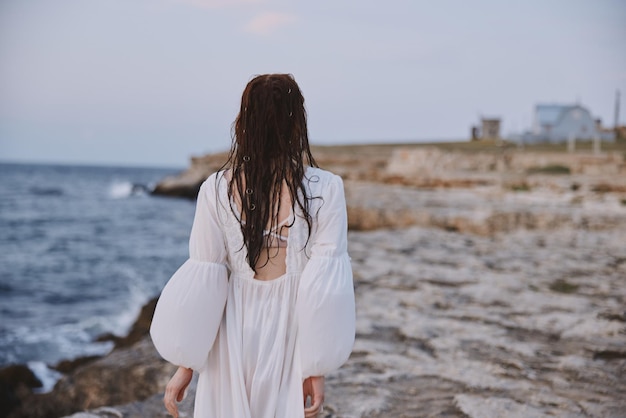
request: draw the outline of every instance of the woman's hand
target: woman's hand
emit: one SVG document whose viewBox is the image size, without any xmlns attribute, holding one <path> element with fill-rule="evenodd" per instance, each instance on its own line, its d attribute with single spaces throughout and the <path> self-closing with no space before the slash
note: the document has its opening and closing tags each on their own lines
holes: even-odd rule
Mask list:
<svg viewBox="0 0 626 418">
<path fill-rule="evenodd" d="M 184 367 L 179 367 L 178 369 L 167 384 L 164 396 L 164 403 L 167 410 L 174 418 L 178 418 L 179 415 L 177 403 L 182 401 L 186 390 L 190 383 L 193 375 L 193 371 Z"/>
<path fill-rule="evenodd" d="M 314 418 L 318 416 L 319 412 L 321 412 L 324 399 L 324 376 L 313 376 L 304 380 L 303 385 L 303 394 L 305 405 L 305 418 Z M 311 397 L 311 406 L 307 408 L 306 403 L 308 395 Z"/>
</svg>

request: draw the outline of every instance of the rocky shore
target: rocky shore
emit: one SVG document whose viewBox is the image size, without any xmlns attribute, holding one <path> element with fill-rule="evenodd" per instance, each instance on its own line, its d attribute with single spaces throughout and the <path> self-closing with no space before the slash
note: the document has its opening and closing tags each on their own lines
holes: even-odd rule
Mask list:
<svg viewBox="0 0 626 418">
<path fill-rule="evenodd" d="M 352 356 L 344 367 L 328 377 L 324 417 L 544 417 L 626 417 L 626 389 L 626 166 L 622 154 L 525 156 L 521 151 L 500 150 L 476 153 L 437 150 L 430 148 L 365 147 L 357 151 L 339 148 L 315 150 L 319 164 L 344 176 L 349 212 L 349 247 L 353 264 L 357 302 L 357 338 Z M 145 307 L 129 339 L 116 342 L 116 348 L 107 356 L 69 365 L 51 394 L 33 394 L 23 386 L 13 392 L 19 404 L 8 417 L 166 417 L 161 395 L 173 367 L 159 359 L 146 334 L 154 302 Z M 224 155 L 194 159 L 194 167 L 179 178 L 165 180 L 159 193 L 193 197 L 194 187 L 220 165 Z M 194 393 L 192 389 L 180 409 L 190 417 Z"/>
</svg>

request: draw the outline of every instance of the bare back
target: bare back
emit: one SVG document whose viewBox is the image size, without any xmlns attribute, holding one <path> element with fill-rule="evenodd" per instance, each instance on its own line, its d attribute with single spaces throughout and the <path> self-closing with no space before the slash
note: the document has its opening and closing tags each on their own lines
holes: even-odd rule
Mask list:
<svg viewBox="0 0 626 418">
<path fill-rule="evenodd" d="M 287 185 L 283 182 L 278 208 L 274 210 L 277 212 L 278 224 L 273 228 L 268 224 L 264 230 L 265 244 L 259 258 L 255 266 L 255 279 L 263 281 L 268 281 L 276 279 L 286 274 L 286 266 L 287 246 L 289 230 L 289 225 L 293 222 L 292 204 Z M 234 200 L 240 213 L 240 219 L 245 222 L 241 213 L 241 199 L 236 190 L 234 192 Z M 225 176 L 229 183 L 232 179 L 232 174 L 230 170 L 226 170 Z"/>
</svg>

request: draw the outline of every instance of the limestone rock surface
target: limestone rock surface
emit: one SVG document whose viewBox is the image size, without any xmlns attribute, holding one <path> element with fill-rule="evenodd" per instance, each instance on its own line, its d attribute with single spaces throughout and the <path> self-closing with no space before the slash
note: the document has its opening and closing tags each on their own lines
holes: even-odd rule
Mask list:
<svg viewBox="0 0 626 418">
<path fill-rule="evenodd" d="M 354 270 L 357 305 L 357 335 L 354 351 L 344 367 L 327 377 L 325 418 L 424 417 L 626 417 L 626 281 L 626 179 L 623 154 L 594 155 L 583 154 L 525 153 L 504 149 L 488 153 L 461 154 L 371 146 L 354 155 L 352 147 L 315 150 L 320 165 L 344 177 L 349 219 L 349 248 Z M 173 368 L 159 359 L 147 336 L 140 340 L 143 325 L 127 344 L 101 359 L 76 366 L 45 400 L 72 403 L 73 418 L 112 417 L 166 417 L 161 395 Z M 160 184 L 165 194 L 194 197 L 201 182 L 225 162 L 225 155 L 197 158 L 188 173 Z M 181 406 L 181 416 L 191 417 L 195 385 Z M 132 380 L 120 385 L 119 379 Z"/>
<path fill-rule="evenodd" d="M 149 337 L 144 336 L 142 340 L 129 347 L 115 350 L 110 354 L 99 359 L 80 366 L 57 382 L 52 392 L 43 394 L 30 394 L 22 399 L 20 408 L 12 411 L 9 417 L 15 418 L 63 416 L 78 411 L 109 405 L 117 405 L 148 398 L 162 390 L 170 376 L 175 371 L 175 367 L 163 361 L 155 350 Z"/>
<path fill-rule="evenodd" d="M 349 233 L 349 245 L 354 269 L 357 304 L 357 336 L 353 354 L 343 368 L 327 377 L 327 393 L 324 417 L 513 417 L 623 417 L 626 410 L 626 289 L 626 248 L 624 244 L 626 230 L 623 226 L 612 229 L 588 230 L 566 227 L 551 231 L 523 230 L 492 236 L 483 236 L 422 227 L 354 232 Z M 166 417 L 159 393 L 144 401 L 96 410 L 75 417 Z M 193 391 L 181 409 L 186 416 L 191 417 Z"/>
</svg>

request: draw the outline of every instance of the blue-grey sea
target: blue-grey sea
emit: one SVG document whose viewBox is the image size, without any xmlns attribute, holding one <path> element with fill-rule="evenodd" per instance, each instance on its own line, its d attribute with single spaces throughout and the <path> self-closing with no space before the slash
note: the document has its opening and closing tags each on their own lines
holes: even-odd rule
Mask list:
<svg viewBox="0 0 626 418">
<path fill-rule="evenodd" d="M 49 386 L 56 376 L 47 368 L 61 360 L 109 352 L 113 344 L 94 342 L 95 337 L 110 332 L 123 336 L 132 324 L 142 305 L 158 294 L 169 277 L 187 257 L 187 242 L 192 221 L 195 202 L 187 200 L 152 196 L 145 191 L 166 175 L 174 174 L 177 170 L 168 169 L 9 164 L 0 162 L 0 367 L 14 363 L 27 363 Z"/>
</svg>

